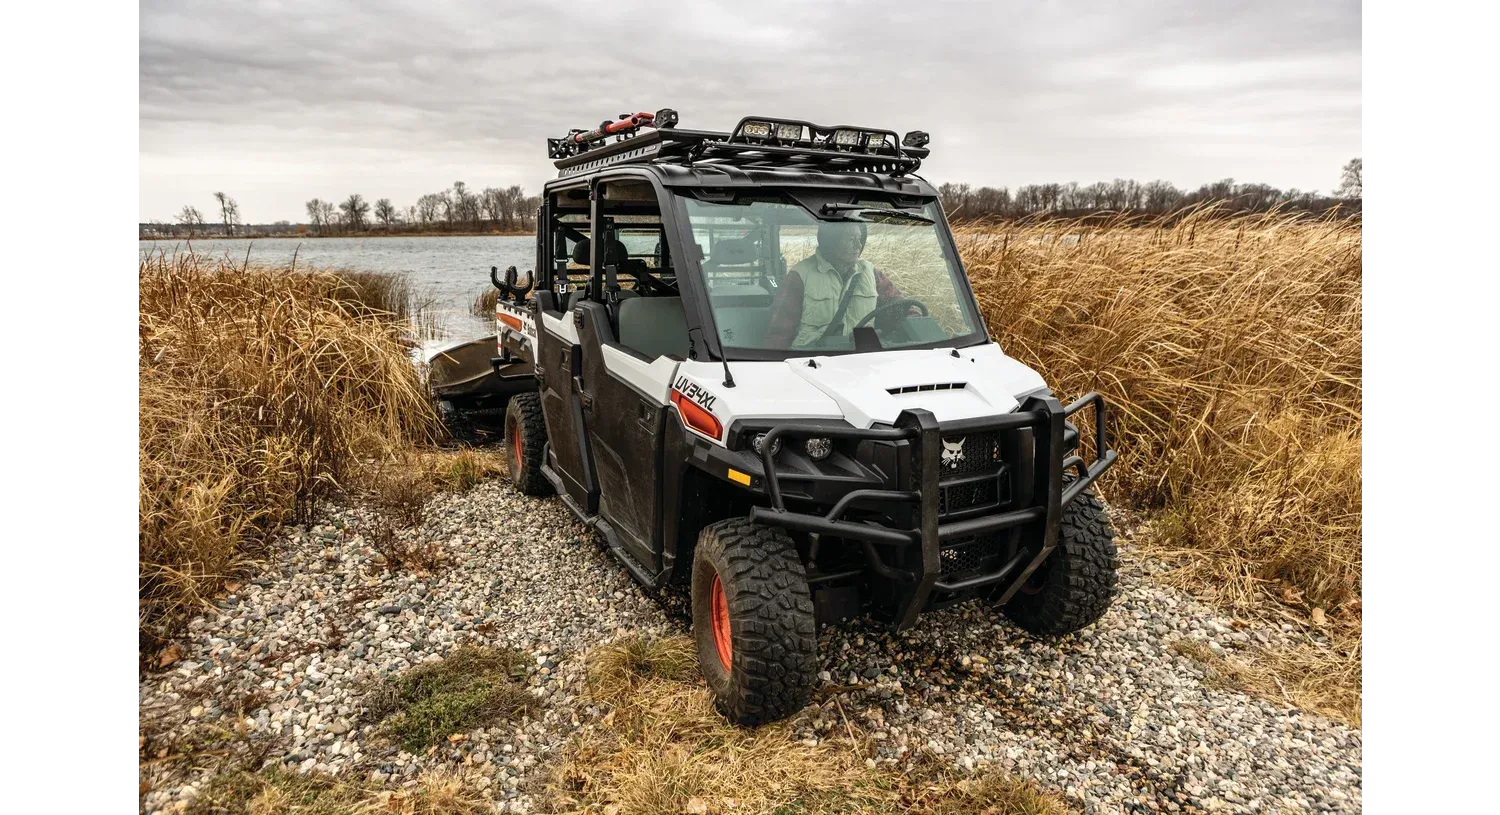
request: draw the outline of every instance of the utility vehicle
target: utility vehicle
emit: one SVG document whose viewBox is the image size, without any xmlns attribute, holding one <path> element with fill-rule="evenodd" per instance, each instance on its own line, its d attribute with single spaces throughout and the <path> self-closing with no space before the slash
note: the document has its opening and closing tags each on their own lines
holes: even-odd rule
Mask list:
<svg viewBox="0 0 1500 815">
<path fill-rule="evenodd" d="M 1109 444 L 1104 399 L 1092 393 L 1064 406 L 1035 371 L 1007 356 L 988 335 L 933 187 L 915 174 L 927 151 L 928 135 L 751 115 L 727 132 L 688 130 L 670 110 L 628 115 L 547 143 L 559 177 L 547 184 L 538 216 L 536 271 L 523 286 L 514 267 L 498 278 L 496 375 L 535 383 L 535 391 L 511 397 L 505 420 L 515 485 L 528 495 L 555 493 L 641 584 L 654 590 L 674 581 L 688 584 L 700 667 L 722 710 L 735 721 L 752 725 L 790 715 L 807 703 L 818 672 L 817 626 L 866 613 L 904 630 L 924 612 L 971 600 L 991 604 L 1029 633 L 1057 636 L 1090 625 L 1106 611 L 1115 590 L 1116 553 L 1110 522 L 1089 486 L 1117 459 Z M 1067 420 L 1085 409 L 1085 431 Z"/>
</svg>

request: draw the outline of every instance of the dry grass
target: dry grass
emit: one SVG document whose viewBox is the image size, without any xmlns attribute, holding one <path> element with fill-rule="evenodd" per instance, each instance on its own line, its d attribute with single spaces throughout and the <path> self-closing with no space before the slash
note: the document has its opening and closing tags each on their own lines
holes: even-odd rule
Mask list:
<svg viewBox="0 0 1500 815">
<path fill-rule="evenodd" d="M 1022 223 L 959 234 L 961 252 L 989 327 L 1011 355 L 1038 368 L 1065 398 L 1099 389 L 1116 407 L 1112 431 L 1122 458 L 1103 486 L 1116 503 L 1153 513 L 1147 545 L 1176 564 L 1175 579 L 1243 612 L 1270 613 L 1288 608 L 1307 616 L 1325 610 L 1333 620 L 1333 649 L 1275 657 L 1292 676 L 1326 686 L 1311 695 L 1357 719 L 1361 572 L 1361 300 L 1362 236 L 1358 222 L 1301 220 L 1276 213 L 1225 218 L 1201 211 L 1178 220 Z"/>
<path fill-rule="evenodd" d="M 508 458 L 501 452 L 466 446 L 460 446 L 418 451 L 416 460 L 411 466 L 422 471 L 437 488 L 462 493 L 487 480 L 508 475 Z"/>
<path fill-rule="evenodd" d="M 187 815 L 477 815 L 493 811 L 491 801 L 477 790 L 476 775 L 465 771 L 445 770 L 430 771 L 419 776 L 414 786 L 397 790 L 383 790 L 365 784 L 314 774 L 302 775 L 283 770 L 268 770 L 257 773 L 243 771 L 218 775 L 186 809 Z"/>
<path fill-rule="evenodd" d="M 1254 693 L 1328 715 L 1338 716 L 1359 727 L 1361 721 L 1358 677 L 1340 676 L 1326 678 L 1307 670 L 1307 665 L 1328 664 L 1334 670 L 1358 670 L 1359 658 L 1343 659 L 1327 653 L 1330 647 L 1310 640 L 1288 649 L 1256 649 L 1245 656 L 1216 653 L 1201 641 L 1183 639 L 1173 642 L 1172 647 L 1176 652 L 1197 662 L 1204 670 L 1206 685 Z M 1349 632 L 1357 641 L 1358 631 Z"/>
<path fill-rule="evenodd" d="M 716 712 L 710 695 L 698 677 L 692 642 L 686 638 L 650 639 L 633 637 L 595 650 L 589 657 L 590 698 L 610 709 L 600 725 L 587 727 L 577 735 L 550 776 L 540 797 L 543 809 L 554 812 L 659 815 L 683 813 L 929 813 L 947 815 L 984 812 L 999 815 L 1050 815 L 1067 811 L 1061 802 L 1026 783 L 994 774 L 967 779 L 933 765 L 906 774 L 866 768 L 863 743 L 827 742 L 812 747 L 795 738 L 789 725 L 777 724 L 750 730 L 732 725 Z"/>
<path fill-rule="evenodd" d="M 471 313 L 476 316 L 485 318 L 494 319 L 498 298 L 499 290 L 488 284 L 475 297 L 471 304 Z"/>
<path fill-rule="evenodd" d="M 522 652 L 477 646 L 462 646 L 444 659 L 425 663 L 384 681 L 365 694 L 366 713 L 371 719 L 384 721 L 383 730 L 410 752 L 418 753 L 454 734 L 493 724 L 501 719 L 535 709 L 539 704 L 538 699 L 528 692 L 524 684 L 526 657 Z"/>
<path fill-rule="evenodd" d="M 379 556 L 375 562 L 389 570 L 402 570 L 420 574 L 430 574 L 436 572 L 447 560 L 446 550 L 437 542 L 423 538 L 418 530 L 401 529 L 388 515 L 379 514 L 365 535 L 369 543 Z"/>
<path fill-rule="evenodd" d="M 370 276 L 247 267 L 190 254 L 143 258 L 139 270 L 139 459 L 140 624 L 144 642 L 166 636 L 254 554 L 253 544 L 280 523 L 307 517 L 315 501 L 335 490 L 370 460 L 382 460 L 438 436 L 441 427 L 403 344 L 407 326 L 389 310 L 401 287 Z"/>
</svg>

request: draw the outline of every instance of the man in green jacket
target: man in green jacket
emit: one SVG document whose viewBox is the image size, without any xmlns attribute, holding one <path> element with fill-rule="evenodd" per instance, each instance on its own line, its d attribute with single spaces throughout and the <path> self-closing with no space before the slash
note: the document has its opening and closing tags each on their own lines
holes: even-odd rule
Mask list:
<svg viewBox="0 0 1500 815">
<path fill-rule="evenodd" d="M 772 348 L 804 348 L 825 337 L 848 336 L 856 325 L 877 308 L 904 296 L 885 275 L 861 257 L 867 238 L 867 224 L 860 222 L 822 222 L 818 228 L 816 252 L 793 266 L 778 289 L 765 339 L 765 346 Z"/>
</svg>

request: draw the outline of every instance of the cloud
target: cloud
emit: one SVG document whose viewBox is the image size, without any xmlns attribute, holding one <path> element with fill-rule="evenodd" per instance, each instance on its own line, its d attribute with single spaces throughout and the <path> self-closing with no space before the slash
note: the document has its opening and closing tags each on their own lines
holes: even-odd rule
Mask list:
<svg viewBox="0 0 1500 815">
<path fill-rule="evenodd" d="M 1360 13 L 1358 3 L 916 3 L 881 0 L 811 4 L 775 0 L 688 3 L 300 2 L 221 3 L 145 0 L 140 14 L 141 217 L 166 218 L 184 203 L 203 204 L 214 190 L 226 189 L 252 221 L 299 218 L 308 197 L 338 198 L 355 191 L 404 203 L 461 179 L 476 187 L 519 182 L 534 191 L 553 174 L 543 140 L 629 110 L 676 107 L 686 127 L 727 128 L 745 114 L 764 114 L 932 132 L 934 154 L 923 171 L 931 179 L 999 185 L 1122 177 L 1164 178 L 1186 186 L 1226 176 L 1304 189 L 1333 187 L 1341 164 L 1360 150 Z"/>
</svg>

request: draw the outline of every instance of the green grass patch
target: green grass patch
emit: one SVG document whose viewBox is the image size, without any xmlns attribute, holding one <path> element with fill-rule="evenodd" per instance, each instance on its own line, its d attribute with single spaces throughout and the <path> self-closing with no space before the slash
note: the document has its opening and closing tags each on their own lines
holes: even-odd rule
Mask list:
<svg viewBox="0 0 1500 815">
<path fill-rule="evenodd" d="M 491 725 L 505 718 L 536 709 L 540 703 L 525 687 L 527 656 L 519 651 L 464 645 L 442 660 L 424 664 L 386 680 L 367 694 L 366 705 L 369 715 L 384 720 L 384 730 L 405 749 L 415 753 L 440 742 L 451 734 Z"/>
</svg>

